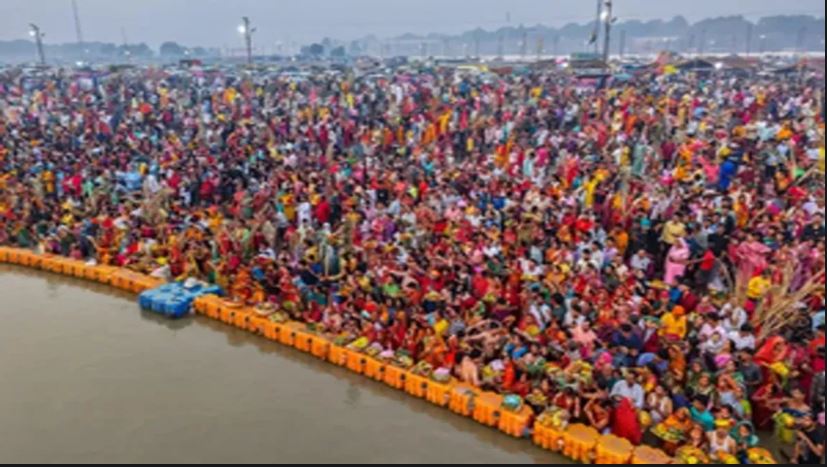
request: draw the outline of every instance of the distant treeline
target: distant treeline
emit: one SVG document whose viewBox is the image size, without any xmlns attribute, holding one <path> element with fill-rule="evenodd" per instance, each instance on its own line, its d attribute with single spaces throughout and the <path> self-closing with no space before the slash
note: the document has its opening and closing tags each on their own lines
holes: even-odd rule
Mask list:
<svg viewBox="0 0 827 467">
<path fill-rule="evenodd" d="M 825 18 L 802 15 L 765 17 L 753 23 L 742 16 L 710 18 L 691 24 L 682 15 L 666 20 L 638 21 L 619 21 L 612 28 L 612 53 L 641 54 L 667 50 L 698 53 L 728 53 L 800 51 L 825 51 Z M 603 28 L 593 22 L 584 24 L 571 23 L 559 28 L 523 25 L 492 30 L 475 29 L 458 35 L 430 34 L 426 35 L 406 34 L 391 39 L 380 39 L 375 36 L 344 42 L 328 38 L 314 44 L 309 44 L 301 49 L 304 54 L 341 56 L 346 54 L 405 55 L 440 55 L 455 56 L 504 54 L 508 55 L 563 54 L 589 51 L 602 44 Z M 59 61 L 75 61 L 172 60 L 184 58 L 204 58 L 221 56 L 218 48 L 190 47 L 167 41 L 156 50 L 143 43 L 123 45 L 98 42 L 44 44 L 47 59 Z M 10 62 L 33 61 L 37 55 L 35 43 L 30 40 L 0 41 L 0 61 Z"/>
<path fill-rule="evenodd" d="M 710 18 L 691 24 L 681 15 L 668 20 L 640 21 L 636 20 L 620 21 L 612 26 L 611 53 L 650 53 L 666 50 L 681 52 L 727 53 L 799 51 L 824 51 L 825 17 L 799 16 L 767 16 L 753 23 L 742 16 Z M 422 48 L 427 48 L 430 55 L 458 55 L 478 52 L 484 55 L 503 53 L 507 55 L 546 53 L 566 54 L 593 50 L 596 45 L 602 47 L 603 26 L 596 28 L 596 22 L 584 24 L 571 23 L 557 29 L 540 25 L 508 27 L 492 30 L 477 29 L 457 35 L 430 34 L 425 36 L 406 34 L 386 43 L 385 48 L 392 53 L 421 54 Z"/>
</svg>

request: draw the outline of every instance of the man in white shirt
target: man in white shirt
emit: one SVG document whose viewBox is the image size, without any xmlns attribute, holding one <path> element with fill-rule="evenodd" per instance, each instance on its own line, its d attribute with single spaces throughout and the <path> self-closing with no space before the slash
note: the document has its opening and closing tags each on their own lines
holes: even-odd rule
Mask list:
<svg viewBox="0 0 827 467">
<path fill-rule="evenodd" d="M 541 329 L 545 329 L 551 318 L 551 308 L 536 295 L 529 306 L 529 312 L 534 318 L 537 324 Z"/>
<path fill-rule="evenodd" d="M 298 206 L 298 218 L 300 224 L 310 224 L 311 218 L 311 214 L 312 206 L 309 201 L 310 200 L 304 199 Z"/>
<path fill-rule="evenodd" d="M 704 340 L 709 339 L 714 334 L 719 334 L 722 338 L 728 335 L 725 328 L 721 325 L 719 316 L 713 313 L 705 316 L 705 321 L 698 335 L 699 339 Z"/>
<path fill-rule="evenodd" d="M 644 391 L 640 384 L 638 384 L 633 373 L 630 371 L 624 375 L 624 379 L 617 382 L 612 388 L 610 395 L 613 397 L 621 397 L 629 399 L 637 409 L 642 409 L 644 405 Z"/>
<path fill-rule="evenodd" d="M 491 241 L 485 248 L 484 246 L 483 252 L 485 256 L 490 258 L 499 256 L 501 249 L 499 245 Z"/>
<path fill-rule="evenodd" d="M 756 342 L 752 326 L 748 324 L 744 324 L 738 331 L 731 331 L 729 335 L 729 339 L 737 351 L 751 350 L 755 350 Z"/>
<path fill-rule="evenodd" d="M 731 303 L 727 303 L 721 310 L 721 313 L 724 318 L 723 325 L 728 332 L 736 332 L 741 329 L 742 326 L 747 323 L 748 315 L 744 309 Z"/>
<path fill-rule="evenodd" d="M 634 270 L 638 270 L 643 272 L 647 272 L 650 265 L 651 261 L 648 255 L 644 249 L 640 249 L 631 257 L 630 261 L 630 265 Z"/>
</svg>

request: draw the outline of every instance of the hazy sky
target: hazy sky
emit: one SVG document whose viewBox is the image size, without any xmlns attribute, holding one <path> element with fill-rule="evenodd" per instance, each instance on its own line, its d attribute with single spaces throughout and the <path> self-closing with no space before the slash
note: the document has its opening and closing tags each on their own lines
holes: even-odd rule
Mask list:
<svg viewBox="0 0 827 467">
<path fill-rule="evenodd" d="M 279 41 L 310 41 L 328 37 L 350 39 L 372 33 L 384 37 L 410 32 L 420 33 L 431 32 L 455 33 L 478 27 L 491 29 L 506 25 L 506 12 L 510 11 L 511 25 L 533 25 L 538 23 L 557 26 L 570 22 L 586 22 L 594 16 L 597 0 L 76 0 L 79 8 L 84 37 L 88 41 L 122 42 L 122 28 L 129 42 L 146 42 L 154 47 L 164 40 L 175 40 L 184 44 L 223 47 L 241 47 L 241 39 L 236 29 L 242 15 L 249 15 L 257 28 L 255 42 L 264 46 L 272 46 Z M 683 15 L 692 21 L 710 16 L 741 14 L 751 17 L 779 14 L 805 14 L 824 15 L 824 0 L 615 0 L 615 11 L 619 18 L 648 20 Z M 37 22 L 46 34 L 45 42 L 74 42 L 75 31 L 70 0 L 0 0 L 0 40 L 27 38 L 27 22 Z"/>
</svg>

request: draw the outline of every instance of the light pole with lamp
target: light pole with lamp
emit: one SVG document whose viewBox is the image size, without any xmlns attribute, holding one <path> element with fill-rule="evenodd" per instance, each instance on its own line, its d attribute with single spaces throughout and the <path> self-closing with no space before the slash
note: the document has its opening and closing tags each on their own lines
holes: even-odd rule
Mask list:
<svg viewBox="0 0 827 467">
<path fill-rule="evenodd" d="M 244 36 L 246 50 L 247 62 L 248 66 L 252 66 L 252 34 L 256 29 L 251 27 L 249 17 L 245 16 L 242 19 L 242 24 L 237 27 L 239 33 Z"/>
<path fill-rule="evenodd" d="M 46 64 L 45 59 L 45 55 L 44 53 L 42 39 L 45 35 L 36 24 L 30 22 L 29 26 L 30 28 L 29 35 L 35 39 L 36 45 L 40 63 L 43 67 Z"/>
<path fill-rule="evenodd" d="M 613 0 L 605 0 L 605 7 L 600 16 L 601 20 L 605 23 L 605 30 L 604 41 L 603 56 L 604 62 L 607 68 L 609 67 L 611 37 L 611 27 L 616 18 L 613 17 Z"/>
</svg>

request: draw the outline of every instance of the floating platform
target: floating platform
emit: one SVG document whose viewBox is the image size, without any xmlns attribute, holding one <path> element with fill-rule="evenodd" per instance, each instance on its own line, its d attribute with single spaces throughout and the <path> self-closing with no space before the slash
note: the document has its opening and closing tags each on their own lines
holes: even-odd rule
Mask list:
<svg viewBox="0 0 827 467">
<path fill-rule="evenodd" d="M 220 287 L 195 282 L 185 281 L 164 284 L 158 287 L 146 290 L 139 295 L 138 302 L 141 308 L 174 319 L 182 318 L 190 313 L 193 303 L 197 298 L 208 295 L 224 295 Z"/>
</svg>

